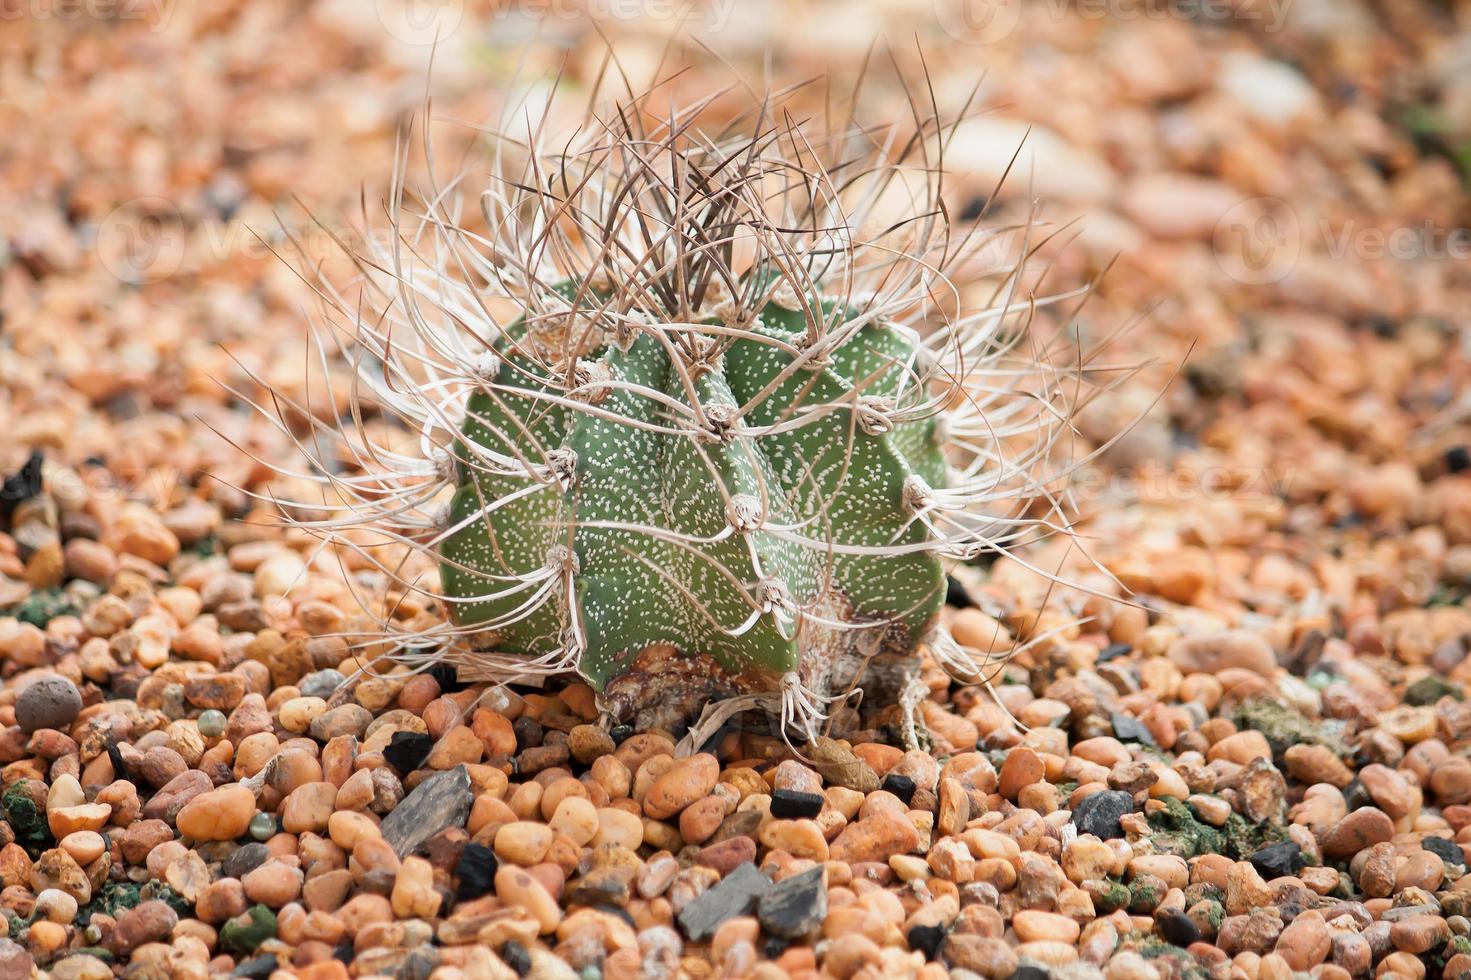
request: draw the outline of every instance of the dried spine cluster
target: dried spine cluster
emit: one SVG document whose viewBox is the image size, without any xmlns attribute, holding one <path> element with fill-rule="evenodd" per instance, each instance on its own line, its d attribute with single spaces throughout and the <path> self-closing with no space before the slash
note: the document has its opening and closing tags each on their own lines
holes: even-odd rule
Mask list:
<svg viewBox="0 0 1471 980">
<path fill-rule="evenodd" d="M 941 194 L 944 143 L 952 129 L 936 112 L 916 112 L 907 127 L 803 126 L 770 98 L 714 135 L 703 130 L 709 102 L 653 118 L 640 99 L 588 120 L 569 142 L 535 130 L 525 142 L 502 140 L 475 218 L 466 218 L 462 185 L 392 193 L 392 243 L 356 256 L 363 274 L 352 297 L 324 286 L 370 404 L 421 432 L 418 455 L 383 446 L 357 409 L 335 460 L 323 458 L 321 432 L 302 442 L 316 461 L 320 499 L 288 508 L 302 526 L 355 551 L 402 588 L 442 600 L 449 620 L 424 630 L 388 626 L 395 651 L 421 661 L 449 657 L 471 676 L 513 679 L 577 672 L 599 692 L 609 717 L 671 727 L 713 701 L 768 709 L 787 732 L 811 737 L 836 702 L 862 691 L 867 706 L 914 703 L 919 647 L 968 679 L 982 675 L 984 658 L 937 631 L 947 562 L 1006 552 L 1033 532 L 1064 526 L 1062 503 L 1050 492 L 1055 442 L 1068 432 L 1071 378 L 1032 346 L 1026 326 L 1040 301 L 1023 287 L 1030 228 L 952 228 Z M 405 575 L 404 550 L 434 556 L 439 576 Z"/>
</svg>

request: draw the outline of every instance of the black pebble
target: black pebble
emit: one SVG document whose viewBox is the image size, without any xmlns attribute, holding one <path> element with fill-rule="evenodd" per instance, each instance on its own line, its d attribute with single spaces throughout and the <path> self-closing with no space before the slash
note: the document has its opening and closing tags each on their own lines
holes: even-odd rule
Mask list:
<svg viewBox="0 0 1471 980">
<path fill-rule="evenodd" d="M 498 860 L 492 848 L 488 846 L 471 842 L 463 847 L 455 872 L 455 876 L 458 882 L 456 893 L 457 900 L 466 901 L 482 896 L 492 890 L 494 877 L 498 869 Z"/>
<path fill-rule="evenodd" d="M 913 798 L 916 788 L 914 780 L 910 777 L 898 774 L 889 774 L 882 781 L 881 788 L 897 797 L 907 806 Z"/>
<path fill-rule="evenodd" d="M 1369 314 L 1360 319 L 1359 325 L 1372 331 L 1379 336 L 1388 338 L 1397 336 L 1400 324 L 1393 318 L 1384 314 Z"/>
<path fill-rule="evenodd" d="M 1265 881 L 1293 875 L 1304 867 L 1306 863 L 1298 845 L 1290 840 L 1267 845 L 1249 856 L 1248 860 Z"/>
<path fill-rule="evenodd" d="M 400 731 L 393 734 L 389 745 L 383 749 L 384 758 L 400 773 L 407 774 L 419 768 L 428 756 L 434 744 L 434 740 L 430 735 L 414 732 Z"/>
<path fill-rule="evenodd" d="M 1123 838 L 1124 834 L 1119 819 L 1134 810 L 1133 799 L 1130 793 L 1116 790 L 1093 792 L 1083 799 L 1072 812 L 1072 821 L 1081 833 L 1093 834 L 1103 840 Z"/>
<path fill-rule="evenodd" d="M 356 951 L 354 945 L 350 942 L 333 947 L 333 957 L 339 961 L 350 965 L 356 957 Z"/>
<path fill-rule="evenodd" d="M 935 959 L 939 948 L 945 937 L 945 931 L 941 926 L 916 926 L 910 929 L 906 936 L 907 946 L 913 951 L 921 951 L 928 962 Z"/>
<path fill-rule="evenodd" d="M 1098 665 L 1128 654 L 1132 651 L 1132 646 L 1127 643 L 1114 643 L 1103 648 L 1099 653 L 1096 659 Z"/>
<path fill-rule="evenodd" d="M 1351 811 L 1374 805 L 1374 801 L 1372 797 L 1358 779 L 1353 779 L 1342 791 L 1348 809 Z"/>
<path fill-rule="evenodd" d="M 767 959 L 774 960 L 780 957 L 791 944 L 790 940 L 776 936 L 769 936 L 764 940 L 762 951 Z"/>
<path fill-rule="evenodd" d="M 0 518 L 8 520 L 20 503 L 39 494 L 42 488 L 42 470 L 44 458 L 40 451 L 33 451 L 26 462 L 15 474 L 5 477 L 0 489 Z"/>
<path fill-rule="evenodd" d="M 624 908 L 614 905 L 603 903 L 599 903 L 590 907 L 606 915 L 622 920 L 629 926 L 637 931 L 637 924 L 632 915 Z"/>
<path fill-rule="evenodd" d="M 513 721 L 513 731 L 516 737 L 518 750 L 542 746 L 545 733 L 543 726 L 537 721 L 528 716 L 522 715 Z"/>
<path fill-rule="evenodd" d="M 956 608 L 967 608 L 974 607 L 975 603 L 970 598 L 964 586 L 953 576 L 948 576 L 947 581 L 946 605 Z"/>
<path fill-rule="evenodd" d="M 697 751 L 707 754 L 718 754 L 716 750 L 723 739 L 733 731 L 741 731 L 740 726 L 731 719 L 717 728 L 701 745 Z"/>
<path fill-rule="evenodd" d="M 634 734 L 634 730 L 632 726 L 627 724 L 614 725 L 609 731 L 609 734 L 615 743 L 615 745 L 620 745 Z"/>
<path fill-rule="evenodd" d="M 1173 912 L 1160 917 L 1156 923 L 1159 934 L 1170 944 L 1184 948 L 1200 940 L 1201 936 L 1200 929 L 1190 917 L 1180 912 Z"/>
<path fill-rule="evenodd" d="M 1111 717 L 1111 724 L 1115 737 L 1124 742 L 1133 742 L 1152 747 L 1156 746 L 1155 739 L 1147 726 L 1136 718 L 1120 712 L 1112 712 Z"/>
<path fill-rule="evenodd" d="M 529 954 L 525 947 L 515 940 L 510 940 L 505 943 L 500 954 L 501 959 L 520 976 L 525 976 L 530 972 L 532 964 Z"/>
<path fill-rule="evenodd" d="M 1466 865 L 1466 860 L 1462 847 L 1451 839 L 1440 837 L 1425 837 L 1421 844 L 1423 849 L 1435 854 L 1448 864 L 1459 865 Z"/>
<path fill-rule="evenodd" d="M 1450 473 L 1457 474 L 1471 469 L 1471 447 L 1460 445 L 1446 450 L 1444 457 L 1445 465 Z"/>
<path fill-rule="evenodd" d="M 240 962 L 231 974 L 232 977 L 249 978 L 249 980 L 267 980 L 278 968 L 278 962 L 274 954 L 269 953 Z"/>
<path fill-rule="evenodd" d="M 429 668 L 428 673 L 436 680 L 441 692 L 446 694 L 459 692 L 465 689 L 468 685 L 459 680 L 457 670 L 454 665 L 447 663 L 437 663 Z"/>
<path fill-rule="evenodd" d="M 772 817 L 780 819 L 792 819 L 815 818 L 820 812 L 824 803 L 824 797 L 819 794 L 782 789 L 776 789 L 771 793 L 770 812 Z"/>
<path fill-rule="evenodd" d="M 1051 980 L 1053 974 L 1047 968 L 1030 964 L 1023 964 L 1012 974 L 1010 980 Z"/>
</svg>

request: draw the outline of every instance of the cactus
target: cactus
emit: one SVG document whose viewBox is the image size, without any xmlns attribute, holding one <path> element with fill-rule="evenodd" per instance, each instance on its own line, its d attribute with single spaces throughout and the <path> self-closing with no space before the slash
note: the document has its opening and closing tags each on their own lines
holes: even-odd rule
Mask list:
<svg viewBox="0 0 1471 980">
<path fill-rule="evenodd" d="M 394 242 L 360 256 L 359 294 L 322 290 L 348 324 L 347 352 L 366 391 L 340 461 L 316 457 L 322 502 L 291 508 L 301 524 L 355 554 L 401 592 L 435 597 L 445 609 L 444 623 L 385 623 L 396 652 L 418 664 L 451 659 L 466 677 L 514 681 L 577 674 L 596 691 L 607 718 L 675 729 L 712 704 L 769 710 L 787 732 L 811 738 L 836 704 L 861 692 L 866 706 L 900 705 L 912 716 L 921 652 L 970 682 L 984 677 L 984 660 L 938 630 L 947 562 L 1007 552 L 1030 535 L 1063 525 L 1045 470 L 1069 416 L 1063 372 L 1026 345 L 1030 315 L 1048 300 L 1025 295 L 1029 227 L 951 229 L 938 162 L 950 125 L 921 115 L 912 133 L 848 126 L 821 138 L 793 122 L 777 124 L 769 101 L 716 137 L 702 135 L 703 105 L 653 122 L 636 103 L 551 151 L 534 131 L 523 147 L 502 146 L 478 215 L 466 216 L 447 190 L 393 191 Z M 408 421 L 422 433 L 417 454 L 384 445 L 364 417 L 374 412 Z"/>
</svg>

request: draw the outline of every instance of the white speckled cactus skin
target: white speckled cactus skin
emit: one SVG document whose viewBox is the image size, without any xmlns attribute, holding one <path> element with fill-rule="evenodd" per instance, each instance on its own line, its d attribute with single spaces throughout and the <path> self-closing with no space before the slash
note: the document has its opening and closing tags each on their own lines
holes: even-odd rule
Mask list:
<svg viewBox="0 0 1471 980">
<path fill-rule="evenodd" d="M 687 360 L 677 372 L 664 348 L 649 336 L 632 336 L 626 349 L 610 341 L 582 360 L 585 382 L 566 389 L 533 359 L 508 352 L 493 382 L 470 397 L 458 456 L 473 459 L 476 446 L 529 457 L 557 454 L 558 480 L 490 473 L 462 463 L 442 554 L 445 593 L 463 601 L 452 606 L 457 623 L 493 629 L 499 650 L 534 658 L 577 648 L 577 669 L 596 689 L 632 699 L 652 680 L 636 656 L 646 648 L 670 646 L 702 655 L 711 680 L 732 691 L 779 688 L 781 678 L 832 670 L 816 652 L 837 647 L 835 632 L 866 624 L 886 648 L 910 651 L 932 626 L 945 592 L 944 574 L 925 527 L 913 519 L 917 502 L 947 479 L 933 414 L 905 418 L 903 406 L 921 400 L 919 389 L 903 386 L 921 347 L 915 334 L 893 323 L 862 326 L 828 356 L 826 366 L 792 370 L 801 314 L 772 304 L 707 367 Z M 497 581 L 542 573 L 559 597 L 529 608 L 524 592 L 498 596 Z M 633 426 L 629 419 L 661 427 L 671 405 L 704 434 L 673 434 Z M 544 393 L 597 404 L 599 415 L 539 399 Z M 813 420 L 785 429 L 781 420 L 802 407 L 820 410 Z M 691 377 L 696 398 L 688 399 L 681 376 Z M 507 500 L 485 519 L 487 505 Z"/>
<path fill-rule="evenodd" d="M 367 557 L 398 586 L 442 602 L 448 621 L 425 630 L 386 626 L 390 643 L 411 660 L 451 658 L 465 675 L 510 680 L 577 674 L 596 690 L 608 718 L 678 728 L 714 701 L 768 709 L 787 732 L 811 738 L 836 702 L 861 690 L 867 705 L 913 704 L 920 652 L 973 681 L 984 665 L 936 628 L 945 592 L 944 563 L 1005 551 L 1030 534 L 1062 525 L 1044 470 L 1069 413 L 1058 373 L 1025 347 L 1027 314 L 1046 301 L 1021 295 L 1026 230 L 956 232 L 948 224 L 934 155 L 949 129 L 936 117 L 923 119 L 906 142 L 854 128 L 822 139 L 792 124 L 773 125 L 769 102 L 734 136 L 700 136 L 697 110 L 654 123 L 635 110 L 562 144 L 546 139 L 504 156 L 472 223 L 439 194 L 410 205 L 395 191 L 396 242 L 366 258 L 358 294 L 328 293 L 350 321 L 349 351 L 376 406 L 422 432 L 417 456 L 374 443 L 362 422 L 343 434 L 361 474 L 322 469 L 317 479 L 348 506 L 302 524 Z M 439 575 L 407 577 L 393 549 L 433 556 Z M 988 300 L 975 309 L 962 273 L 988 274 Z M 981 263 L 981 246 L 1012 256 L 998 268 Z M 362 529 L 381 535 L 372 549 L 362 546 Z"/>
</svg>

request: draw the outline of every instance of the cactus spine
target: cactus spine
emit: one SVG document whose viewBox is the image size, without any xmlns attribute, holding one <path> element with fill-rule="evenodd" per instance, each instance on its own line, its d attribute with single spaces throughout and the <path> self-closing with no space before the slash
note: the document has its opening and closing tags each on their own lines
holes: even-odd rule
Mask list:
<svg viewBox="0 0 1471 980">
<path fill-rule="evenodd" d="M 323 470 L 318 478 L 333 498 L 305 525 L 354 550 L 404 588 L 439 598 L 448 622 L 395 637 L 409 657 L 453 659 L 466 675 L 510 680 L 575 672 L 597 690 L 608 717 L 673 728 L 720 698 L 768 708 L 793 733 L 811 737 L 834 703 L 860 689 L 869 704 L 914 704 L 919 648 L 971 681 L 982 665 L 935 629 L 945 590 L 944 562 L 1004 551 L 1059 512 L 1022 514 L 1046 492 L 1041 471 L 1067 418 L 1059 377 L 1021 345 L 1036 298 L 1022 298 L 1025 230 L 951 232 L 936 159 L 949 129 L 935 115 L 909 135 L 851 127 L 822 140 L 793 123 L 773 124 L 771 103 L 721 137 L 700 134 L 702 106 L 652 123 L 635 104 L 553 152 L 534 134 L 481 195 L 481 215 L 468 220 L 441 190 L 420 194 L 413 208 L 395 187 L 396 243 L 362 259 L 361 295 L 327 294 L 351 320 L 349 349 L 377 407 L 421 430 L 417 459 L 373 442 L 365 425 L 346 432 L 360 477 Z M 991 301 L 967 310 L 976 293 L 956 273 L 987 275 Z M 403 574 L 414 552 L 433 558 L 439 578 Z M 1013 237 L 1010 262 L 985 268 L 983 250 Z"/>
</svg>

